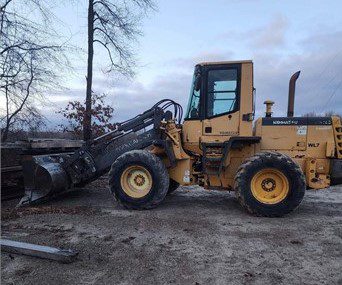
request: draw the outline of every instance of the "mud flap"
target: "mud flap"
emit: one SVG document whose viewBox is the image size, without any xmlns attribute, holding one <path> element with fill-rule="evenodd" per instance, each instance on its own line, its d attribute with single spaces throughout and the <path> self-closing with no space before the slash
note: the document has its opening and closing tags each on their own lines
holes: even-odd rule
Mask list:
<svg viewBox="0 0 342 285">
<path fill-rule="evenodd" d="M 332 159 L 331 162 L 331 185 L 335 185 L 342 184 L 342 159 Z"/>
</svg>

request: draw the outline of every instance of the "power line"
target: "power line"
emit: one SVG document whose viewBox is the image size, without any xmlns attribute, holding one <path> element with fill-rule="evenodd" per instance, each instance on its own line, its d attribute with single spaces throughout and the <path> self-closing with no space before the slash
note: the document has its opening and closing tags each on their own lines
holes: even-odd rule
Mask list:
<svg viewBox="0 0 342 285">
<path fill-rule="evenodd" d="M 318 79 L 316 82 L 315 86 L 311 88 L 313 89 L 311 90 L 316 90 L 319 85 L 319 81 L 320 81 L 319 79 L 321 79 L 323 74 L 327 71 L 328 68 L 335 59 L 341 52 L 342 51 L 338 51 L 331 59 L 331 60 L 328 61 L 326 65 L 318 76 Z M 318 94 L 319 93 L 315 94 L 318 95 Z"/>
<path fill-rule="evenodd" d="M 330 102 L 336 93 L 339 88 L 341 87 L 342 83 L 342 78 L 339 83 L 338 83 L 336 87 L 332 93 L 329 97 L 323 109 L 324 110 Z"/>
</svg>

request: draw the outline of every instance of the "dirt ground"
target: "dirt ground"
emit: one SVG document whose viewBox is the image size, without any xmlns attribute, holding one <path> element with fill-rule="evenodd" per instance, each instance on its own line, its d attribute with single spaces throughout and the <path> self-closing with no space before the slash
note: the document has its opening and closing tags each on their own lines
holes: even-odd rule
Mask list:
<svg viewBox="0 0 342 285">
<path fill-rule="evenodd" d="M 40 207 L 22 210 L 10 213 L 15 201 L 2 203 L 2 237 L 16 240 L 77 250 L 79 254 L 75 263 L 65 264 L 24 256 L 1 253 L 1 272 L 2 284 L 342 284 L 342 187 L 332 187 L 326 190 L 308 192 L 300 208 L 294 213 L 283 218 L 264 218 L 249 216 L 236 202 L 234 193 L 210 192 L 195 188 L 184 188 L 167 197 L 164 203 L 156 209 L 148 211 L 128 211 L 118 206 L 109 193 L 105 179 L 101 179 L 87 187 L 68 194 Z"/>
</svg>

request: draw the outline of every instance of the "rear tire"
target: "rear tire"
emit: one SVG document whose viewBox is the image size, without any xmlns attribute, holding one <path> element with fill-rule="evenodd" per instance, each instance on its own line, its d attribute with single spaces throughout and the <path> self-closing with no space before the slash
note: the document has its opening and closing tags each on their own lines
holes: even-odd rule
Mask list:
<svg viewBox="0 0 342 285">
<path fill-rule="evenodd" d="M 169 176 L 164 164 L 157 156 L 145 150 L 133 150 L 125 153 L 116 159 L 111 168 L 109 175 L 109 185 L 112 193 L 118 202 L 128 209 L 150 209 L 156 207 L 164 200 L 169 188 Z"/>
<path fill-rule="evenodd" d="M 300 167 L 289 157 L 283 154 L 272 152 L 263 152 L 255 155 L 246 160 L 239 168 L 235 177 L 235 182 L 234 186 L 237 198 L 240 204 L 250 213 L 258 216 L 275 217 L 280 217 L 291 212 L 297 208 L 301 202 L 304 196 L 306 187 L 305 177 Z"/>
<path fill-rule="evenodd" d="M 180 184 L 174 180 L 170 178 L 168 191 L 167 195 L 170 195 L 171 194 L 178 189 Z"/>
</svg>

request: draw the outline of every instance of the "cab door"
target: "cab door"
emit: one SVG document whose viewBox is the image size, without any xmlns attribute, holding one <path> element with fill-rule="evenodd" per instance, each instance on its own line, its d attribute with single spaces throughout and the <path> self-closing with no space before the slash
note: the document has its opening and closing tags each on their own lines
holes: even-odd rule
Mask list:
<svg viewBox="0 0 342 285">
<path fill-rule="evenodd" d="M 204 118 L 202 122 L 202 141 L 223 141 L 227 140 L 232 136 L 237 136 L 239 133 L 240 114 L 239 109 L 241 83 L 241 64 L 226 64 L 224 65 L 216 65 L 206 66 L 203 78 L 206 80 L 203 85 L 204 91 Z"/>
<path fill-rule="evenodd" d="M 202 134 L 203 102 L 203 92 L 202 67 L 198 64 L 195 69 L 190 91 L 190 95 L 187 109 L 185 117 L 183 124 L 183 129 L 182 133 L 183 139 L 183 148 L 189 151 L 196 153 L 201 154 L 200 142 Z"/>
</svg>

